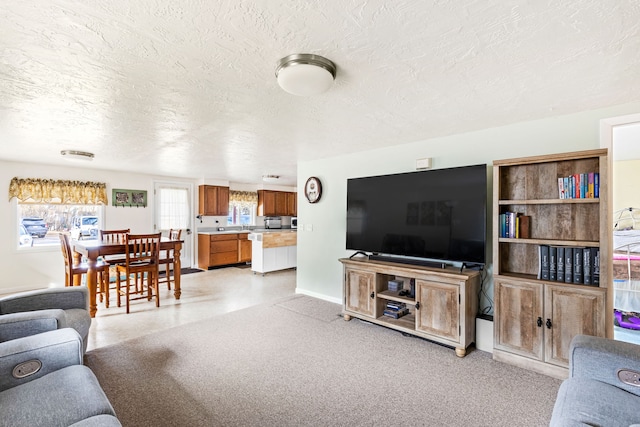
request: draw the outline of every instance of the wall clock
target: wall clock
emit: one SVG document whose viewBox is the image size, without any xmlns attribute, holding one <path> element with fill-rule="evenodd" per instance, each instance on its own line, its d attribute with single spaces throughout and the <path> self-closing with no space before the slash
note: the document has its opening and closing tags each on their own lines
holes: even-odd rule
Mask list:
<svg viewBox="0 0 640 427">
<path fill-rule="evenodd" d="M 319 201 L 322 193 L 322 189 L 320 180 L 316 177 L 310 177 L 306 182 L 304 189 L 304 193 L 309 203 L 315 203 Z"/>
</svg>

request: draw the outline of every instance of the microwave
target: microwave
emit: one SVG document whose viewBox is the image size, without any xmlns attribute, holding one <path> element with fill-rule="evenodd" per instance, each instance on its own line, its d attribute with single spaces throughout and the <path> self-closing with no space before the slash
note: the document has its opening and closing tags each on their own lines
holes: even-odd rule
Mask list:
<svg viewBox="0 0 640 427">
<path fill-rule="evenodd" d="M 292 217 L 291 220 L 291 229 L 297 229 L 298 226 L 297 217 Z"/>
</svg>

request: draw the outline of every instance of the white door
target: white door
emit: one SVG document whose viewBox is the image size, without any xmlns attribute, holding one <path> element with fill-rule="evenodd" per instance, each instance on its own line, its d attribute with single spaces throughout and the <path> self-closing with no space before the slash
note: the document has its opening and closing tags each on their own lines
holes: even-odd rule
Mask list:
<svg viewBox="0 0 640 427">
<path fill-rule="evenodd" d="M 167 236 L 170 229 L 182 229 L 181 238 L 184 242 L 181 252 L 180 260 L 182 268 L 188 268 L 192 266 L 192 250 L 193 246 L 192 223 L 193 214 L 192 191 L 192 185 L 187 183 L 156 182 L 154 185 L 155 203 L 155 221 L 154 228 L 156 232 L 162 232 L 163 236 Z"/>
</svg>

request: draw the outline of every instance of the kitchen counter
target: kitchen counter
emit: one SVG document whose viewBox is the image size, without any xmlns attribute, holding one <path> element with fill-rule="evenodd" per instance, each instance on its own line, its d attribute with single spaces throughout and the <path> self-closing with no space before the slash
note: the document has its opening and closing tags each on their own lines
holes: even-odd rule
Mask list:
<svg viewBox="0 0 640 427">
<path fill-rule="evenodd" d="M 281 230 L 276 230 L 260 231 L 254 230 L 249 234 L 248 238 L 252 243 L 252 271 L 255 273 L 263 273 L 297 267 L 297 235 L 296 230 Z"/>
<path fill-rule="evenodd" d="M 298 230 L 292 229 L 234 229 L 226 228 L 223 230 L 198 230 L 198 234 L 214 235 L 223 234 L 259 233 L 294 233 Z"/>
</svg>

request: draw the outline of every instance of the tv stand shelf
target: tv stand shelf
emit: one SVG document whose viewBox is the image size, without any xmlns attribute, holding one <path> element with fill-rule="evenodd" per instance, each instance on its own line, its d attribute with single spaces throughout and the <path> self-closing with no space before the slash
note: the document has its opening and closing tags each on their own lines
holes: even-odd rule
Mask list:
<svg viewBox="0 0 640 427">
<path fill-rule="evenodd" d="M 343 304 L 344 320 L 350 320 L 354 317 L 455 348 L 456 354 L 460 357 L 464 357 L 469 345 L 475 341 L 475 316 L 477 312 L 477 295 L 480 282 L 480 273 L 475 270 L 461 270 L 453 267 L 437 268 L 373 260 L 363 256 L 340 260 L 344 270 L 344 295 Z M 389 301 L 405 303 L 410 313 L 397 319 L 382 314 Z M 401 278 L 404 282 L 404 289 L 410 289 L 410 282 L 414 283 L 415 297 L 400 296 L 398 291 L 389 291 L 388 281 Z"/>
</svg>

